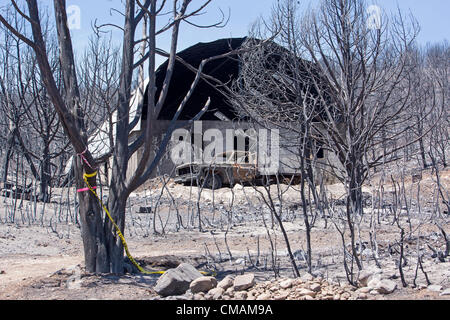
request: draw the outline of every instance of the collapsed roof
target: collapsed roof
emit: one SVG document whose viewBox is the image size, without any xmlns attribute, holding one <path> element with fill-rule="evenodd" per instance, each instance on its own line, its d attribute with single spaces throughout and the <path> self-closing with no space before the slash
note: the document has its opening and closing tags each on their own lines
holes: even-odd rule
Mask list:
<svg viewBox="0 0 450 320">
<path fill-rule="evenodd" d="M 215 87 L 204 80 L 200 80 L 178 119 L 179 120 L 189 120 L 195 117 L 202 110 L 209 96 L 211 100 L 210 108 L 203 114 L 200 120 L 224 120 L 223 116 L 231 120 L 237 117 L 237 115 L 225 96 Z M 189 90 L 195 77 L 195 73 L 179 61 L 176 61 L 167 97 L 159 115 L 157 120 L 172 120 L 180 104 Z M 222 39 L 207 43 L 199 43 L 176 54 L 187 63 L 197 69 L 204 59 L 224 54 L 239 48 L 247 38 L 233 38 L 231 39 Z M 204 68 L 203 73 L 213 77 L 225 84 L 229 85 L 238 77 L 239 71 L 239 61 L 236 55 L 214 60 L 207 63 Z M 156 70 L 156 97 L 159 97 L 166 73 L 168 60 Z M 148 85 L 145 92 L 142 119 L 145 120 L 147 116 L 148 100 Z"/>
<path fill-rule="evenodd" d="M 196 86 L 192 95 L 179 116 L 178 120 L 191 120 L 200 112 L 209 98 L 211 99 L 210 107 L 199 120 L 213 120 L 217 121 L 241 119 L 247 119 L 249 115 L 243 115 L 242 111 L 235 110 L 232 103 L 217 86 L 202 79 Z M 172 120 L 178 108 L 191 86 L 195 78 L 195 72 L 177 60 L 174 69 L 166 99 L 157 120 Z M 245 46 L 246 40 L 255 40 L 257 44 L 261 40 L 245 38 L 221 39 L 206 43 L 199 43 L 182 51 L 177 54 L 181 59 L 196 69 L 198 68 L 202 60 L 227 53 Z M 230 88 L 234 81 L 239 78 L 242 61 L 236 53 L 225 58 L 212 60 L 204 66 L 203 73 L 216 79 Z M 274 43 L 270 43 L 277 49 L 265 57 L 267 72 L 274 76 L 280 62 L 281 57 L 287 50 Z M 157 100 L 161 91 L 166 74 L 168 60 L 157 69 L 155 81 L 156 89 L 155 101 Z M 317 70 L 310 62 L 300 59 L 299 67 L 308 65 L 309 72 L 304 71 L 306 82 L 313 72 L 317 80 L 318 75 Z M 148 82 L 146 82 L 143 100 L 142 113 L 142 120 L 146 120 L 148 105 Z M 298 92 L 286 92 L 290 103 L 297 103 Z M 311 95 L 318 95 L 314 88 L 309 88 Z M 324 117 L 324 109 L 318 111 L 319 117 Z M 275 96 L 274 101 L 280 98 Z M 289 74 L 289 70 L 283 71 Z"/>
</svg>

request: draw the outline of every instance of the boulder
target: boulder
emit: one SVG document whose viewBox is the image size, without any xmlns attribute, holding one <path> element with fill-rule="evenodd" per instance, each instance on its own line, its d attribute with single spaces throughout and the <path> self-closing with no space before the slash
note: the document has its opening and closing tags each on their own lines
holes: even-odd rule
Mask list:
<svg viewBox="0 0 450 320">
<path fill-rule="evenodd" d="M 360 287 L 366 287 L 369 281 L 370 281 L 373 274 L 374 273 L 368 270 L 364 270 L 362 271 L 361 271 L 358 277 L 358 283 Z"/>
<path fill-rule="evenodd" d="M 293 283 L 293 280 L 292 279 L 289 279 L 285 280 L 281 282 L 280 283 L 280 287 L 283 289 L 287 289 L 291 287 L 292 287 Z"/>
<path fill-rule="evenodd" d="M 379 278 L 374 278 L 370 280 L 367 284 L 367 288 L 369 288 L 371 290 L 376 290 L 378 288 L 381 281 Z"/>
<path fill-rule="evenodd" d="M 379 293 L 384 294 L 389 294 L 393 292 L 394 292 L 397 287 L 397 285 L 394 281 L 386 279 L 379 281 L 377 288 L 376 289 Z"/>
<path fill-rule="evenodd" d="M 446 289 L 440 293 L 440 296 L 450 296 L 450 288 L 448 288 Z"/>
<path fill-rule="evenodd" d="M 255 277 L 253 273 L 250 273 L 246 274 L 237 276 L 234 280 L 234 290 L 236 291 L 240 291 L 245 290 L 252 287 L 255 283 Z"/>
<path fill-rule="evenodd" d="M 217 285 L 217 287 L 223 288 L 225 290 L 233 286 L 233 277 L 229 275 L 228 274 L 225 278 L 220 281 Z"/>
<path fill-rule="evenodd" d="M 358 277 L 358 283 L 360 287 L 364 287 L 368 286 L 368 284 L 372 279 L 376 278 L 380 280 L 382 271 L 383 270 L 376 268 L 372 269 L 366 269 L 361 271 Z"/>
<path fill-rule="evenodd" d="M 189 288 L 191 282 L 196 279 L 202 277 L 202 274 L 191 265 L 186 263 L 182 263 L 176 268 L 167 270 L 158 280 L 154 288 L 155 291 L 160 295 L 164 297 L 175 295 L 181 295 L 185 293 Z"/>
<path fill-rule="evenodd" d="M 426 288 L 430 291 L 435 292 L 440 292 L 442 290 L 442 286 L 440 285 L 430 285 Z"/>
<path fill-rule="evenodd" d="M 203 276 L 196 279 L 191 282 L 189 288 L 190 288 L 192 293 L 207 292 L 217 286 L 217 281 L 214 277 L 208 276 Z"/>
</svg>

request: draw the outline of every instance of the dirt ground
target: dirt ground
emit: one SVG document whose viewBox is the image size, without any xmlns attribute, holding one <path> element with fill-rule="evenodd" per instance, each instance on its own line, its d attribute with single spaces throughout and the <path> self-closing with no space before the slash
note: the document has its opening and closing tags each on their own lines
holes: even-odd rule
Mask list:
<svg viewBox="0 0 450 320">
<path fill-rule="evenodd" d="M 276 253 L 276 266 L 283 277 L 294 277 L 288 257 L 285 242 L 276 221 L 272 230 L 270 217 L 261 201 L 257 199 L 259 193 L 251 187 L 237 186 L 232 190 L 226 188 L 213 192 L 204 189 L 199 198 L 195 188 L 168 183 L 165 195 L 160 197 L 160 188 L 146 189 L 132 195 L 127 214 L 126 237 L 131 253 L 146 269 L 163 270 L 175 267 L 181 262 L 187 262 L 204 271 L 213 271 L 219 280 L 229 274 L 255 273 L 258 281 L 274 280 L 271 247 Z M 75 221 L 62 221 L 70 215 L 62 213 L 57 202 L 47 207 L 42 219 L 29 224 L 25 217 L 30 214 L 26 203 L 14 223 L 5 221 L 11 209 L 13 199 L 0 197 L 0 217 L 5 217 L 0 225 L 0 299 L 28 299 L 32 300 L 49 299 L 82 299 L 118 299 L 123 300 L 160 299 L 152 288 L 160 275 L 126 274 L 122 276 L 86 274 L 83 268 L 83 252 L 79 226 Z M 450 299 L 428 289 L 424 275 L 419 269 L 414 289 L 413 285 L 417 264 L 417 246 L 423 256 L 423 266 L 431 283 L 445 289 L 450 287 L 450 258 L 439 261 L 425 243 L 439 251 L 445 251 L 445 242 L 439 230 L 430 217 L 436 214 L 426 203 L 433 203 L 433 176 L 425 174 L 421 182 L 421 190 L 429 190 L 419 196 L 425 204 L 401 222 L 408 234 L 405 248 L 408 264 L 403 268 L 408 287 L 402 288 L 397 265 L 398 255 L 395 248 L 399 240 L 399 230 L 389 214 L 381 214 L 377 231 L 379 258 L 383 271 L 398 283 L 398 288 L 393 294 L 376 296 L 372 299 Z M 340 283 L 345 283 L 341 238 L 330 219 L 317 218 L 312 231 L 313 273 Z M 284 225 L 293 251 L 300 254 L 305 249 L 306 243 L 305 229 L 298 203 L 298 193 L 295 189 L 284 192 L 285 202 Z M 369 238 L 371 214 L 364 217 L 359 233 L 360 240 L 367 242 Z M 328 188 L 334 199 L 338 199 L 344 192 L 342 186 L 334 185 Z M 439 223 L 449 235 L 450 229 L 448 214 L 443 213 Z M 375 266 L 372 257 L 361 252 L 361 256 L 364 266 Z M 442 174 L 441 182 L 447 190 L 450 183 L 450 170 Z M 306 273 L 306 264 L 300 257 L 297 262 L 301 274 Z M 202 214 L 203 227 L 201 232 L 197 227 L 198 209 Z M 407 185 L 413 195 L 417 184 L 407 180 Z M 363 191 L 372 192 L 371 186 L 367 186 Z M 141 208 L 151 208 L 149 213 Z M 230 213 L 234 218 L 229 224 Z"/>
</svg>

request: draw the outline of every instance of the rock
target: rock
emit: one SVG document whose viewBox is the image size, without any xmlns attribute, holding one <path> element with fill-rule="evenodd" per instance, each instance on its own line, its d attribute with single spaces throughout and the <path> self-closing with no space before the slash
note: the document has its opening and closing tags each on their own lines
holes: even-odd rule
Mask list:
<svg viewBox="0 0 450 320">
<path fill-rule="evenodd" d="M 440 285 L 430 285 L 426 288 L 430 291 L 435 292 L 440 292 L 442 290 L 442 286 Z"/>
<path fill-rule="evenodd" d="M 450 294 L 450 288 L 448 288 L 446 289 L 440 293 L 440 296 L 449 296 Z"/>
<path fill-rule="evenodd" d="M 289 295 L 289 293 L 283 292 L 285 293 L 281 293 L 275 296 L 274 299 L 275 300 L 286 300 Z"/>
<path fill-rule="evenodd" d="M 370 292 L 371 290 L 371 289 L 367 287 L 363 287 L 358 289 L 357 288 L 356 293 L 360 294 L 358 293 L 362 293 L 365 294 Z"/>
<path fill-rule="evenodd" d="M 296 286 L 301 285 L 305 282 L 301 279 L 299 278 L 295 279 L 293 281 L 293 286 Z"/>
<path fill-rule="evenodd" d="M 381 269 L 377 268 L 368 268 L 366 269 L 361 271 L 358 277 L 358 285 L 361 287 L 368 287 L 368 283 L 374 279 L 380 281 L 382 278 L 383 271 Z"/>
<path fill-rule="evenodd" d="M 393 292 L 394 292 L 397 287 L 397 285 L 394 281 L 386 279 L 383 280 L 382 280 L 378 283 L 378 287 L 376 289 L 379 293 L 384 294 L 389 294 Z"/>
<path fill-rule="evenodd" d="M 205 294 L 204 292 L 201 292 L 194 294 L 194 300 L 203 300 L 204 296 L 205 298 Z M 197 299 L 198 298 L 200 299 Z"/>
<path fill-rule="evenodd" d="M 372 295 L 379 295 L 379 292 L 376 290 L 371 290 L 369 293 Z"/>
<path fill-rule="evenodd" d="M 229 287 L 226 291 L 227 294 L 231 296 L 234 294 L 234 287 Z"/>
<path fill-rule="evenodd" d="M 375 278 L 373 279 L 372 279 L 368 282 L 367 287 L 368 288 L 370 289 L 368 290 L 373 290 L 378 288 L 381 281 L 381 280 L 377 279 L 379 278 Z"/>
<path fill-rule="evenodd" d="M 302 289 L 298 291 L 299 295 L 303 296 L 307 296 L 314 297 L 316 296 L 316 292 L 312 291 L 308 289 Z"/>
<path fill-rule="evenodd" d="M 288 279 L 286 280 L 285 280 L 281 282 L 280 281 L 280 286 L 282 289 L 286 289 L 291 288 L 293 284 L 293 280 L 292 279 Z"/>
<path fill-rule="evenodd" d="M 210 294 L 209 292 L 205 294 L 205 300 L 212 300 L 213 297 L 212 294 Z"/>
<path fill-rule="evenodd" d="M 214 277 L 208 276 L 204 276 L 196 279 L 191 282 L 189 287 L 192 292 L 192 293 L 207 292 L 217 286 L 217 281 Z"/>
<path fill-rule="evenodd" d="M 341 294 L 341 300 L 344 299 L 342 300 L 347 300 L 349 299 L 351 295 L 347 292 L 343 292 L 345 293 Z"/>
<path fill-rule="evenodd" d="M 194 294 L 189 290 L 183 295 L 185 296 L 187 300 L 194 300 Z"/>
<path fill-rule="evenodd" d="M 276 285 L 272 286 L 268 289 L 270 290 L 268 291 L 275 292 L 279 290 L 279 287 Z"/>
<path fill-rule="evenodd" d="M 186 263 L 182 263 L 176 268 L 170 269 L 163 274 L 158 280 L 154 288 L 155 291 L 160 295 L 164 297 L 174 295 L 181 295 L 185 293 L 189 288 L 190 283 L 194 280 L 198 278 L 202 277 L 202 274 L 191 265 Z"/>
<path fill-rule="evenodd" d="M 201 293 L 194 294 L 194 300 L 204 300 L 205 295 L 203 294 L 205 293 L 199 292 Z"/>
<path fill-rule="evenodd" d="M 371 279 L 374 274 L 375 273 L 369 270 L 362 270 L 359 275 L 358 278 L 358 284 L 362 287 L 366 287 L 368 283 Z"/>
<path fill-rule="evenodd" d="M 321 285 L 317 283 L 312 283 L 314 284 L 311 284 L 309 288 L 311 289 L 309 290 L 316 292 L 316 293 L 320 291 L 321 289 Z"/>
<path fill-rule="evenodd" d="M 245 290 L 252 287 L 255 283 L 255 277 L 253 273 L 249 273 L 249 274 L 240 275 L 235 278 L 234 281 L 234 290 L 236 291 L 240 291 Z"/>
<path fill-rule="evenodd" d="M 225 278 L 220 281 L 217 285 L 217 287 L 223 288 L 225 290 L 233 286 L 233 277 L 229 275 L 228 274 Z"/>
<path fill-rule="evenodd" d="M 267 293 L 262 293 L 262 294 L 258 296 L 256 300 L 269 300 L 271 299 L 271 295 Z"/>
<path fill-rule="evenodd" d="M 356 289 L 353 286 L 347 283 L 342 283 L 340 286 L 342 290 L 350 291 L 351 290 Z"/>
<path fill-rule="evenodd" d="M 358 293 L 358 299 L 362 300 L 366 300 L 368 297 L 366 293 L 360 293 L 362 292 Z"/>
<path fill-rule="evenodd" d="M 302 281 L 312 281 L 314 278 L 311 274 L 307 273 L 305 273 L 301 278 Z"/>
<path fill-rule="evenodd" d="M 246 299 L 248 295 L 249 294 L 245 291 L 238 291 L 240 292 L 236 292 L 234 296 L 236 298 L 234 299 L 241 300 L 246 300 Z"/>
<path fill-rule="evenodd" d="M 211 295 L 213 300 L 217 300 L 221 298 L 225 292 L 225 290 L 223 288 L 217 287 L 212 289 L 207 293 L 210 295 Z"/>
</svg>

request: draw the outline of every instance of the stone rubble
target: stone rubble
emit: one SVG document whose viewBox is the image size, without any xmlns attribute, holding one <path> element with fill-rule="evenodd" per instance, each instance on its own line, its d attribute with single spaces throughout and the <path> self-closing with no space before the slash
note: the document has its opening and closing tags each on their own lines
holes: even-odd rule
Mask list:
<svg viewBox="0 0 450 320">
<path fill-rule="evenodd" d="M 253 273 L 247 273 L 235 276 L 228 275 L 219 282 L 213 277 L 199 276 L 191 270 L 195 267 L 189 267 L 183 266 L 191 271 L 191 277 L 196 278 L 190 281 L 190 285 L 182 290 L 178 290 L 173 296 L 162 295 L 171 300 L 183 297 L 187 300 L 368 300 L 382 298 L 383 295 L 391 294 L 399 288 L 399 284 L 392 280 L 385 278 L 388 276 L 375 269 L 361 272 L 358 278 L 358 288 L 345 283 L 338 283 L 324 279 L 320 276 L 314 276 L 307 273 L 296 279 L 280 278 L 280 279 L 257 282 Z M 436 285 L 430 285 L 427 289 L 431 291 L 440 292 L 440 296 L 450 295 L 450 288 L 442 290 L 442 286 Z"/>
<path fill-rule="evenodd" d="M 394 292 L 397 288 L 397 284 L 390 280 L 384 279 L 377 282 L 377 287 L 372 289 L 367 287 L 356 288 L 349 285 L 341 285 L 307 274 L 300 278 L 296 279 L 286 279 L 286 278 L 256 283 L 253 281 L 254 275 L 249 273 L 241 276 L 236 276 L 234 281 L 238 286 L 233 285 L 224 291 L 213 289 L 203 296 L 196 295 L 193 300 L 215 300 L 219 299 L 224 300 L 360 300 L 373 299 L 375 295 L 386 294 Z M 230 283 L 229 277 L 225 282 Z"/>
</svg>

